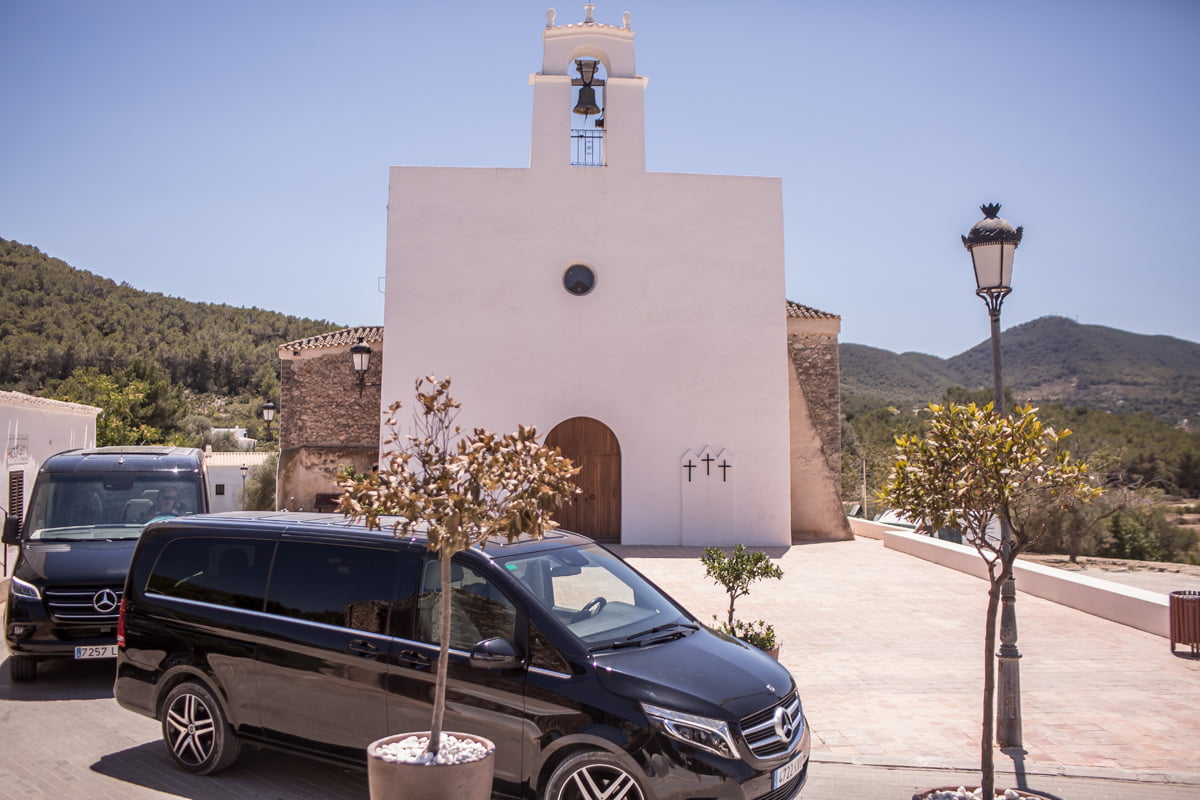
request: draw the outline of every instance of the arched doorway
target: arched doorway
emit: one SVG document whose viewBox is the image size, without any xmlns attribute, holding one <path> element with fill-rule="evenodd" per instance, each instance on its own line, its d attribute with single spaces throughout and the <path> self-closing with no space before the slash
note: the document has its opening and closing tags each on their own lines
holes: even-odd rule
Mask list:
<svg viewBox="0 0 1200 800">
<path fill-rule="evenodd" d="M 560 509 L 556 517 L 562 528 L 582 534 L 606 543 L 619 543 L 621 519 L 621 460 L 619 443 L 614 433 L 603 423 L 589 417 L 574 417 L 561 422 L 550 431 L 545 440 L 547 446 L 559 448 L 563 455 L 571 459 L 581 470 L 574 480 L 582 491 L 574 500 Z"/>
</svg>

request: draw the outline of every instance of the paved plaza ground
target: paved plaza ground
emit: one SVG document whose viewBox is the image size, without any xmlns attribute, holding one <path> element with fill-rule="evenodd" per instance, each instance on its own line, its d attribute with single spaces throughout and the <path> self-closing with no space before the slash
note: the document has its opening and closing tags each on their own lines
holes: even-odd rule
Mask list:
<svg viewBox="0 0 1200 800">
<path fill-rule="evenodd" d="M 813 733 L 814 759 L 849 764 L 976 769 L 979 762 L 987 582 L 884 547 L 881 541 L 861 537 L 853 541 L 812 543 L 767 552 L 778 559 L 785 578 L 754 583 L 750 595 L 737 601 L 737 617 L 772 622 L 784 643 L 780 658 L 798 681 Z M 1172 654 L 1166 639 L 1018 592 L 1017 610 L 1022 691 L 1024 750 L 997 754 L 997 767 L 1047 774 L 1110 776 L 1124 779 L 1194 783 L 1192 798 L 1200 796 L 1200 661 Z M 701 548 L 620 547 L 619 552 L 704 620 L 723 614 L 727 603 L 723 588 L 704 577 Z"/>
</svg>

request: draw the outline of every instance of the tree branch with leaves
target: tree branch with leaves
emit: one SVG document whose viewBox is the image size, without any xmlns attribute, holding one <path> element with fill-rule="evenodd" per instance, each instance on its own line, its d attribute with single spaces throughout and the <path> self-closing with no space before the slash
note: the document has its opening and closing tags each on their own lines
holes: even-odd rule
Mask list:
<svg viewBox="0 0 1200 800">
<path fill-rule="evenodd" d="M 439 608 L 442 621 L 434 703 L 428 751 L 435 758 L 440 745 L 445 708 L 451 620 L 451 562 L 454 554 L 498 538 L 511 542 L 523 536 L 537 539 L 557 526 L 551 513 L 579 491 L 571 479 L 580 471 L 556 449 L 550 449 L 539 442 L 535 428 L 521 425 L 515 433 L 496 435 L 481 427 L 467 433 L 455 423 L 461 404 L 450 395 L 451 380 L 429 377 L 416 381 L 416 403 L 412 418 L 412 433 L 404 434 L 396 418 L 403 405 L 398 402 L 391 404 L 382 462 L 378 471 L 366 475 L 344 469 L 337 481 L 342 493 L 337 511 L 374 529 L 390 529 L 396 536 L 425 535 L 429 549 L 439 555 L 441 581 Z"/>
</svg>

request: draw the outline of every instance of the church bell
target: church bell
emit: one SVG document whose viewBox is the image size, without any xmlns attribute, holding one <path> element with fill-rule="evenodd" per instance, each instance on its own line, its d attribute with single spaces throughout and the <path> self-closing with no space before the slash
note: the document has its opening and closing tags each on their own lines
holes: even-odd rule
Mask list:
<svg viewBox="0 0 1200 800">
<path fill-rule="evenodd" d="M 596 94 L 594 88 L 588 85 L 584 85 L 579 88 L 577 103 L 573 109 L 574 113 L 586 116 L 594 115 L 599 113 L 600 109 L 596 101 Z"/>
</svg>

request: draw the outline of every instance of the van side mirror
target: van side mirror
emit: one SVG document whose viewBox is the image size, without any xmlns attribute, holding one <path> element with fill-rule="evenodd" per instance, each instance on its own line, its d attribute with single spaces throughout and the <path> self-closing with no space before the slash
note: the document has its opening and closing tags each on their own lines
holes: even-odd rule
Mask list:
<svg viewBox="0 0 1200 800">
<path fill-rule="evenodd" d="M 5 514 L 4 521 L 2 539 L 3 544 L 10 545 L 19 546 L 21 542 L 20 537 L 20 518 L 15 515 Z"/>
<path fill-rule="evenodd" d="M 505 670 L 523 667 L 523 662 L 513 643 L 506 639 L 498 637 L 482 641 L 475 645 L 470 654 L 470 663 L 472 667 L 494 670 Z"/>
</svg>

